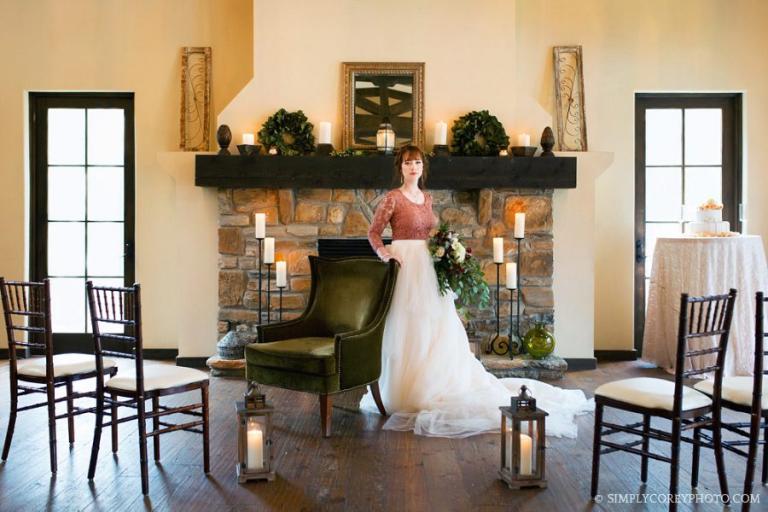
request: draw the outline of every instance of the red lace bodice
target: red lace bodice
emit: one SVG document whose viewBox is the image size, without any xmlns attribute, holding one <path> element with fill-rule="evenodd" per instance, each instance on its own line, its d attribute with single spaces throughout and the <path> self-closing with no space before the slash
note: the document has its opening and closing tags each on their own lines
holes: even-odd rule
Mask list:
<svg viewBox="0 0 768 512">
<path fill-rule="evenodd" d="M 437 224 L 437 220 L 432 211 L 432 198 L 430 194 L 424 193 L 425 199 L 423 204 L 417 204 L 408 199 L 398 188 L 388 192 L 377 208 L 375 215 L 368 232 L 368 239 L 374 250 L 378 251 L 383 245 L 381 235 L 387 224 L 391 224 L 393 240 L 425 240 L 429 238 L 430 232 Z"/>
</svg>

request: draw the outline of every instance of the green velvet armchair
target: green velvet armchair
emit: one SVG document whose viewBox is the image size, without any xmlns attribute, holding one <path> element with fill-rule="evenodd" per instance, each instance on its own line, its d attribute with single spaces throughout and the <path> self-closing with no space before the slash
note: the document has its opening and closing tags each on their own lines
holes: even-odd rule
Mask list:
<svg viewBox="0 0 768 512">
<path fill-rule="evenodd" d="M 387 415 L 380 396 L 378 382 L 381 366 L 382 337 L 399 267 L 394 260 L 384 263 L 374 259 L 357 257 L 333 259 L 310 256 L 311 278 L 311 289 L 307 308 L 302 315 L 294 320 L 258 327 L 258 342 L 245 346 L 247 380 L 271 386 L 318 394 L 320 399 L 322 435 L 329 438 L 331 430 L 331 396 L 335 393 L 368 385 L 381 413 Z"/>
</svg>

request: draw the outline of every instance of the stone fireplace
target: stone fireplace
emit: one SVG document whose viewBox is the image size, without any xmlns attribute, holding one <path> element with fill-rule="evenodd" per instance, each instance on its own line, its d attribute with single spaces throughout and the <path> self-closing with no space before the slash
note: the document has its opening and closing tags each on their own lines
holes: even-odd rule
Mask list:
<svg viewBox="0 0 768 512">
<path fill-rule="evenodd" d="M 310 286 L 308 256 L 318 253 L 318 238 L 365 238 L 375 209 L 388 189 L 340 189 L 318 188 L 283 189 L 251 188 L 219 188 L 218 193 L 218 222 L 219 291 L 218 330 L 220 336 L 239 325 L 254 326 L 258 321 L 258 248 L 254 233 L 254 212 L 264 212 L 267 216 L 267 236 L 275 237 L 276 260 L 286 260 L 288 269 L 288 285 L 283 294 L 283 320 L 294 318 L 302 312 L 306 304 Z M 495 332 L 496 307 L 495 300 L 496 267 L 492 262 L 492 237 L 504 237 L 506 261 L 515 261 L 516 246 L 513 242 L 514 213 L 522 211 L 526 212 L 526 235 L 521 252 L 521 332 L 525 333 L 534 319 L 541 319 L 554 328 L 553 270 L 553 189 L 484 189 L 473 190 L 432 190 L 435 214 L 459 233 L 465 242 L 481 260 L 492 297 L 491 305 L 485 309 L 472 308 L 468 329 L 473 342 Z M 508 332 L 510 312 L 509 293 L 504 287 L 504 268 L 501 268 L 501 333 Z M 272 322 L 277 318 L 278 295 L 271 293 Z M 263 283 L 262 302 L 266 311 L 266 283 Z M 273 274 L 271 289 L 276 291 Z"/>
</svg>

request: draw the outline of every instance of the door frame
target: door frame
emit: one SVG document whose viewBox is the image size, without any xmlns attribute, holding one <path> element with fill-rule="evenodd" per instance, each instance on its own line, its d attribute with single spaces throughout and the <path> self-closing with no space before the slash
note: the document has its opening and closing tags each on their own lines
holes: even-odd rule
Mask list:
<svg viewBox="0 0 768 512">
<path fill-rule="evenodd" d="M 47 115 L 38 116 L 48 108 L 121 108 L 125 110 L 124 144 L 124 284 L 129 285 L 135 281 L 135 139 L 134 92 L 40 92 L 28 92 L 30 181 L 29 206 L 29 280 L 40 281 L 47 277 L 47 158 Z M 93 352 L 91 335 L 86 333 L 56 333 L 54 337 L 54 352 Z"/>
<path fill-rule="evenodd" d="M 723 170 L 723 203 L 733 205 L 725 218 L 735 230 L 740 232 L 742 228 L 743 175 L 742 162 L 742 111 L 743 93 L 635 93 L 635 189 L 634 314 L 634 347 L 638 355 L 642 355 L 645 315 L 645 199 L 646 191 L 645 168 L 645 110 L 651 108 L 723 108 L 722 166 Z"/>
</svg>

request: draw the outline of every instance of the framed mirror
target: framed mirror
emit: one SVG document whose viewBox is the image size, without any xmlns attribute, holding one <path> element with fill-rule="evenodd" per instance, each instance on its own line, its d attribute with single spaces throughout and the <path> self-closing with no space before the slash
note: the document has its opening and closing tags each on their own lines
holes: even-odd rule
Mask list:
<svg viewBox="0 0 768 512">
<path fill-rule="evenodd" d="M 423 147 L 424 141 L 423 117 L 424 113 L 424 63 L 390 63 L 346 62 L 342 65 L 344 89 L 344 106 L 343 149 L 376 150 L 376 133 L 381 123 L 388 119 L 395 133 L 395 147 L 410 143 Z"/>
</svg>

